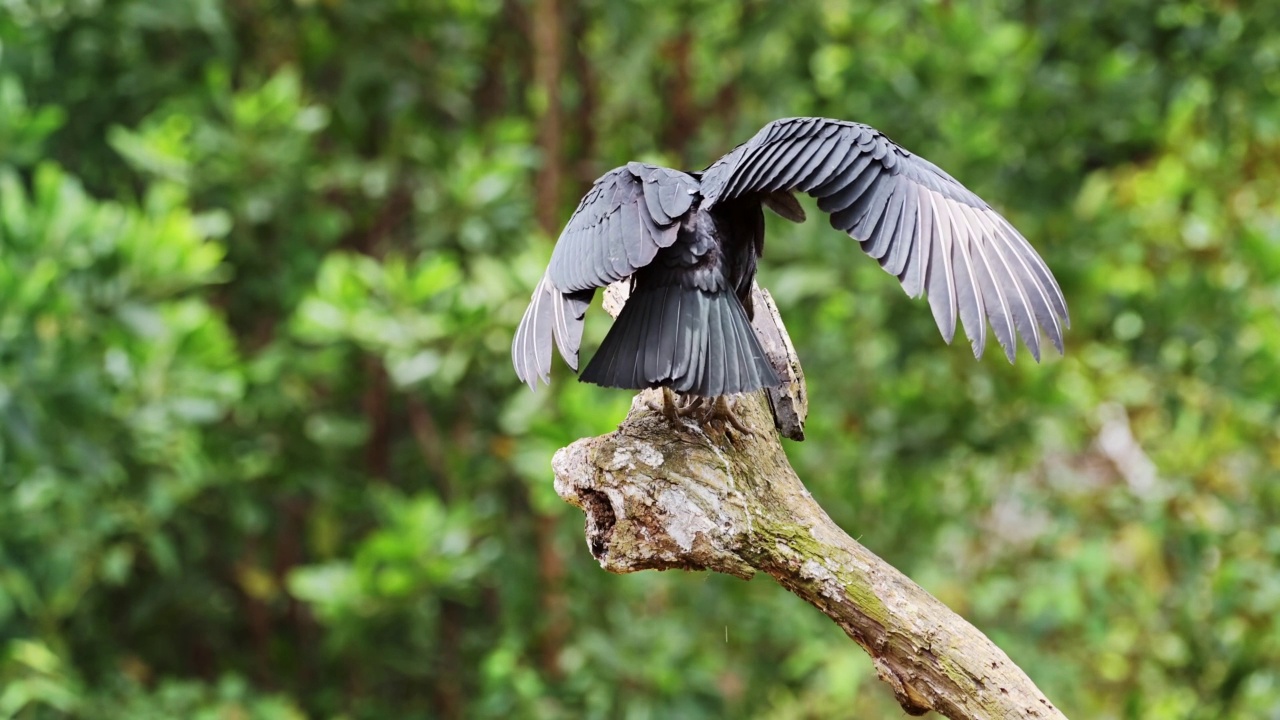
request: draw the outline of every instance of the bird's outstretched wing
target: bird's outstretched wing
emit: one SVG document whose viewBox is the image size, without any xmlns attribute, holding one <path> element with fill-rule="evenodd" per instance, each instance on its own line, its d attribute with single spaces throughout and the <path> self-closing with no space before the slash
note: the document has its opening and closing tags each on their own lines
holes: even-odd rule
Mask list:
<svg viewBox="0 0 1280 720">
<path fill-rule="evenodd" d="M 681 218 L 690 210 L 698 190 L 697 179 L 684 173 L 647 164 L 633 162 L 610 171 L 597 180 L 584 197 L 559 238 L 545 274 L 534 292 L 512 342 L 512 362 L 521 381 L 535 388 L 538 378 L 549 383 L 553 338 L 567 364 L 576 369 L 585 313 L 595 289 L 629 276 L 652 261 L 659 249 L 675 243 Z"/>
<path fill-rule="evenodd" d="M 952 341 L 958 315 L 978 357 L 986 345 L 986 319 L 1011 362 L 1016 354 L 1016 335 L 1020 335 L 1034 357 L 1040 359 L 1041 327 L 1060 353 L 1069 316 L 1061 290 L 1042 259 L 1022 236 L 998 213 L 940 168 L 898 146 L 877 130 L 863 124 L 820 118 L 792 118 L 772 122 L 703 172 L 701 187 L 704 208 L 736 197 L 802 190 L 817 199 L 819 208 L 830 215 L 832 225 L 859 240 L 863 250 L 899 279 L 909 296 L 927 295 L 936 322 L 947 342 Z"/>
<path fill-rule="evenodd" d="M 682 172 L 635 162 L 608 172 L 598 180 L 583 198 L 558 240 L 548 267 L 548 275 L 553 285 L 564 293 L 602 287 L 628 276 L 651 262 L 660 248 L 669 246 L 676 241 L 680 220 L 689 210 L 699 189 L 697 179 Z"/>
</svg>

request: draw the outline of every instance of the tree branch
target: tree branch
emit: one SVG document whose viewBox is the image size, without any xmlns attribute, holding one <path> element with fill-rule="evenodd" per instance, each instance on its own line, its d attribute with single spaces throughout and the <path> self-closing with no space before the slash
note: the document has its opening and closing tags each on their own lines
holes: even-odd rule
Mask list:
<svg viewBox="0 0 1280 720">
<path fill-rule="evenodd" d="M 556 491 L 563 499 L 585 511 L 587 547 L 605 570 L 619 574 L 649 569 L 713 570 L 747 579 L 761 571 L 827 615 L 871 655 L 881 679 L 889 684 L 906 713 L 917 715 L 933 710 L 949 718 L 1064 718 L 1015 664 L 976 628 L 842 531 L 813 499 L 786 459 L 764 391 L 740 399 L 737 412 L 755 433 L 729 440 L 688 420 L 679 428 L 648 408 L 647 401 L 662 402 L 657 390 L 638 394 L 628 416 L 615 433 L 580 440 L 557 452 L 553 460 Z"/>
</svg>

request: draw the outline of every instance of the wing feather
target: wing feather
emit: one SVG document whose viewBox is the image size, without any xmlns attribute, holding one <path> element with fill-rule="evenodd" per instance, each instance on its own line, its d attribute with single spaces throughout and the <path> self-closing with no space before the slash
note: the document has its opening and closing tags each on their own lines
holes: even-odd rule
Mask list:
<svg viewBox="0 0 1280 720">
<path fill-rule="evenodd" d="M 886 253 L 880 257 L 880 265 L 892 275 L 899 276 L 904 272 L 906 263 L 916 245 L 916 238 L 919 233 L 918 218 L 919 188 L 907 183 L 900 183 L 899 191 L 903 196 L 902 208 L 897 222 L 896 237 L 890 242 Z"/>
<path fill-rule="evenodd" d="M 1010 250 L 1010 262 L 1018 271 L 1023 279 L 1023 285 L 1027 288 L 1031 308 L 1039 326 L 1045 329 L 1055 347 L 1062 353 L 1063 343 L 1062 325 L 1050 297 L 1050 290 L 1045 287 L 1032 269 L 1032 264 L 1018 252 L 1016 244 L 1010 237 L 1010 233 L 1017 234 L 1011 227 L 1001 222 L 998 226 L 998 232 Z M 1056 291 L 1056 284 L 1052 289 Z"/>
<path fill-rule="evenodd" d="M 1009 298 L 1009 303 L 1015 325 L 1022 340 L 1037 361 L 1040 357 L 1041 340 L 1031 298 L 1025 285 L 1029 279 L 1021 268 L 1011 262 L 1010 249 L 1006 245 L 1006 240 L 1000 235 L 998 227 L 992 227 L 991 232 L 991 255 L 1000 268 L 997 272 L 1011 278 Z M 983 218 L 989 222 L 990 218 Z"/>
<path fill-rule="evenodd" d="M 650 218 L 659 225 L 665 225 L 670 224 L 672 219 L 665 212 L 662 206 L 661 197 L 661 192 L 655 182 L 646 182 L 642 185 L 646 208 Z"/>
<path fill-rule="evenodd" d="M 1069 326 L 1069 315 L 1060 287 L 1044 262 L 1027 241 L 984 201 L 931 162 L 910 153 L 868 125 L 821 118 L 792 118 L 773 122 L 705 170 L 700 179 L 705 208 L 733 198 L 776 192 L 805 192 L 818 199 L 819 208 L 831 215 L 831 224 L 859 240 L 864 250 L 899 280 L 909 296 L 926 295 L 942 336 L 950 343 L 959 320 L 979 357 L 985 351 L 988 323 L 1007 356 L 1013 361 L 1019 336 L 1039 361 L 1042 328 L 1061 353 L 1063 328 Z"/>
<path fill-rule="evenodd" d="M 881 166 L 874 164 L 870 155 L 860 154 L 827 184 L 812 194 L 819 198 L 818 205 L 824 212 L 833 213 L 844 210 L 852 205 L 871 187 L 875 184 L 881 173 Z M 821 191 L 829 188 L 835 190 L 832 194 L 824 196 Z"/>
<path fill-rule="evenodd" d="M 833 144 L 832 140 L 824 137 L 812 142 L 799 143 L 796 157 L 789 163 L 789 167 L 781 173 L 776 182 L 775 189 L 795 187 L 800 179 L 807 178 Z"/>
<path fill-rule="evenodd" d="M 966 236 L 962 235 L 955 217 L 957 210 L 954 206 L 948 205 L 944 207 L 945 217 L 943 221 L 944 232 L 951 236 L 952 266 L 955 274 L 956 303 L 965 334 L 970 340 L 976 357 L 980 357 L 985 349 L 987 324 L 984 320 L 985 310 Z"/>
<path fill-rule="evenodd" d="M 842 142 L 842 136 L 833 139 L 827 155 L 806 179 L 797 185 L 797 190 L 804 191 L 817 198 L 824 197 L 839 190 L 844 185 L 832 182 L 834 178 L 840 177 L 845 170 L 862 155 L 854 146 L 847 142 Z"/>
<path fill-rule="evenodd" d="M 821 143 L 804 140 L 794 140 L 785 153 L 781 154 L 771 166 L 767 179 L 763 184 L 762 190 L 766 192 L 788 186 L 787 179 L 795 174 L 807 164 L 809 155 L 813 153 Z"/>
<path fill-rule="evenodd" d="M 744 173 L 739 179 L 739 185 L 743 187 L 749 187 L 753 189 L 767 187 L 767 178 L 763 177 L 769 171 L 775 167 L 775 161 L 785 156 L 787 151 L 800 144 L 789 140 L 774 142 L 766 147 L 759 156 L 753 157 L 749 172 Z"/>
<path fill-rule="evenodd" d="M 875 225 L 875 229 L 867 232 L 868 241 L 862 243 L 865 253 L 878 260 L 882 259 L 893 244 L 900 242 L 897 236 L 899 220 L 901 216 L 906 194 L 901 187 L 902 183 L 896 183 L 886 204 L 884 211 Z"/>
<path fill-rule="evenodd" d="M 535 289 L 530 302 L 517 328 L 512 344 L 512 361 L 518 378 L 534 389 L 539 380 L 549 383 L 553 341 L 568 364 L 576 370 L 578 366 L 578 356 L 584 324 L 583 319 L 594 295 L 595 289 L 566 294 L 556 288 L 545 274 Z"/>
<path fill-rule="evenodd" d="M 587 191 L 557 241 L 545 275 L 535 289 L 512 341 L 512 361 L 518 377 L 533 388 L 539 380 L 549 382 L 553 344 L 570 366 L 577 370 L 585 314 L 596 289 L 627 277 L 651 263 L 660 248 L 669 246 L 677 239 L 680 223 L 701 193 L 696 176 L 651 165 L 632 163 L 604 174 Z M 635 362 L 645 363 L 632 369 L 636 374 L 661 371 L 655 348 L 640 348 L 640 339 L 628 337 L 622 340 L 636 346 Z"/>
<path fill-rule="evenodd" d="M 689 211 L 699 192 L 699 182 L 694 176 L 642 163 L 631 163 L 602 175 L 583 198 L 558 240 L 548 267 L 549 276 L 554 286 L 566 293 L 601 287 L 626 277 L 651 262 L 659 249 L 674 242 L 678 233 L 679 218 Z"/>
<path fill-rule="evenodd" d="M 882 171 L 882 177 L 846 211 L 855 221 L 847 226 L 849 233 L 855 238 L 861 240 L 871 240 L 870 231 L 875 227 L 881 215 L 886 209 L 896 184 L 886 171 Z"/>
<path fill-rule="evenodd" d="M 925 280 L 933 241 L 934 227 L 931 214 L 926 220 L 926 215 L 929 211 L 929 192 L 923 187 L 912 188 L 916 198 L 916 214 L 915 223 L 917 230 L 917 241 L 914 252 L 906 252 L 906 266 L 898 277 L 909 297 L 917 297 L 924 292 Z"/>
<path fill-rule="evenodd" d="M 953 341 L 957 317 L 958 293 L 956 289 L 956 278 L 952 262 L 952 239 L 946 220 L 939 211 L 935 193 L 930 193 L 930 215 L 934 241 L 932 245 L 932 260 L 928 268 L 928 276 L 926 280 L 926 290 L 932 313 L 945 341 L 949 344 Z"/>
<path fill-rule="evenodd" d="M 980 290 L 991 328 L 1010 362 L 1014 361 L 1016 353 L 1016 330 L 1013 325 L 1013 313 L 1004 289 L 996 280 L 993 263 L 988 250 L 988 239 L 982 231 L 983 227 L 974 216 L 973 209 L 961 204 L 958 208 L 960 218 L 974 261 L 974 271 Z M 1016 284 L 1016 278 L 1011 278 L 1012 283 Z"/>
</svg>

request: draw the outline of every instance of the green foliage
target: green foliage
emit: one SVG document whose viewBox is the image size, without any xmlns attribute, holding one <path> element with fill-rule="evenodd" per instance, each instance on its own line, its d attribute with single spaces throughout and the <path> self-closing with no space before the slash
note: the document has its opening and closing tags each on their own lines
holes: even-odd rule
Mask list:
<svg viewBox="0 0 1280 720">
<path fill-rule="evenodd" d="M 558 363 L 550 390 L 519 388 L 508 365 L 509 338 L 550 252 L 552 228 L 536 229 L 547 191 L 559 223 L 594 176 L 631 158 L 700 168 L 772 118 L 817 113 L 869 122 L 939 164 L 1000 207 L 1048 258 L 1073 310 L 1067 357 L 1012 366 L 940 343 L 930 315 L 812 209 L 808 225 L 773 224 L 760 279 L 776 296 L 807 371 L 813 402 L 807 441 L 787 451 L 832 517 L 994 637 L 1071 717 L 1262 718 L 1280 713 L 1280 43 L 1280 6 L 1200 0 L 1055 3 L 1024 1 L 579 3 L 546 4 L 516 1 L 0 1 L 0 717 L 230 717 L 894 717 L 898 711 L 863 654 L 823 617 L 769 583 L 687 575 L 605 576 L 582 547 L 580 515 L 553 494 L 549 457 L 574 438 L 607 431 L 626 413 L 628 394 L 581 385 Z M 548 22 L 567 38 L 554 97 L 537 61 Z M 594 348 L 608 324 L 595 310 L 583 346 Z"/>
</svg>

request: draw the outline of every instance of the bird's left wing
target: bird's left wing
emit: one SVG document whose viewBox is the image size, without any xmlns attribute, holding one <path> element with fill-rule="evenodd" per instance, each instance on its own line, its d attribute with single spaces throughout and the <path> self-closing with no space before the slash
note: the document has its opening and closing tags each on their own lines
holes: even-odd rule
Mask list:
<svg viewBox="0 0 1280 720">
<path fill-rule="evenodd" d="M 688 174 L 656 166 L 633 162 L 605 173 L 583 198 L 558 240 L 548 267 L 548 275 L 553 285 L 564 293 L 602 287 L 628 276 L 651 262 L 660 248 L 670 246 L 676 239 L 680 220 L 689 210 L 699 189 L 698 181 Z"/>
<path fill-rule="evenodd" d="M 831 224 L 862 242 L 860 247 L 900 280 L 909 296 L 927 295 L 936 321 L 947 343 L 952 340 L 958 315 L 978 357 L 982 356 L 988 320 L 1011 363 L 1016 355 L 1016 333 L 1039 360 L 1041 326 L 1061 353 L 1063 328 L 1070 321 L 1060 288 L 1040 256 L 1010 224 L 982 200 L 937 166 L 901 148 L 875 129 L 862 124 L 822 118 L 797 118 L 775 121 L 708 168 L 701 177 L 704 208 L 735 198 L 754 195 L 766 198 L 784 192 L 803 191 L 818 199 L 818 207 L 831 215 Z"/>
<path fill-rule="evenodd" d="M 695 177 L 673 170 L 635 162 L 615 169 L 600 177 L 585 195 L 557 241 L 545 275 L 535 289 L 512 342 L 512 362 L 521 381 L 535 388 L 538 379 L 549 383 L 553 338 L 564 360 L 576 370 L 585 313 L 595 289 L 627 277 L 651 262 L 660 248 L 670 246 L 677 238 L 680 221 L 692 206 L 699 187 Z"/>
</svg>

